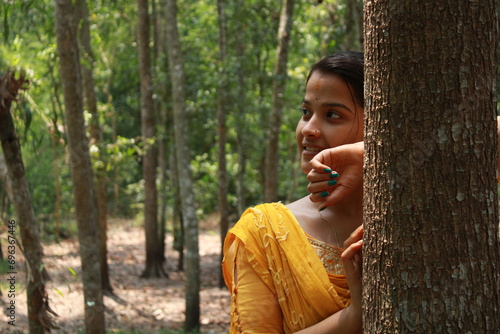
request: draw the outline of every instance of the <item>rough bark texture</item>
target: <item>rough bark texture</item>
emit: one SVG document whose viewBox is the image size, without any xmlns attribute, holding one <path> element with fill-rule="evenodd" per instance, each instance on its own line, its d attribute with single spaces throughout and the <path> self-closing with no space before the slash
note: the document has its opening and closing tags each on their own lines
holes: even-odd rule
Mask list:
<svg viewBox="0 0 500 334">
<path fill-rule="evenodd" d="M 88 8 L 85 0 L 77 0 L 77 14 L 80 21 L 79 38 L 83 57 L 82 66 L 82 78 L 84 97 L 86 107 L 91 116 L 89 125 L 90 139 L 90 144 L 98 147 L 101 140 L 101 131 L 99 123 L 99 119 L 93 74 L 93 69 L 94 57 L 91 46 Z M 97 203 L 99 214 L 100 252 L 100 263 L 102 286 L 103 290 L 108 293 L 112 293 L 112 288 L 109 276 L 109 271 L 107 259 L 107 207 L 105 173 L 104 161 L 104 153 L 99 148 L 98 158 L 99 164 L 95 171 L 96 176 Z"/>
<path fill-rule="evenodd" d="M 185 75 L 177 24 L 177 9 L 176 0 L 167 0 L 166 17 L 169 66 L 171 76 L 174 119 L 174 130 L 177 168 L 180 192 L 186 251 L 185 260 L 186 268 L 186 330 L 191 331 L 199 328 L 200 324 L 200 272 L 198 234 L 198 222 L 195 209 L 195 201 L 188 143 L 188 116 L 185 105 Z"/>
<path fill-rule="evenodd" d="M 56 314 L 49 308 L 48 297 L 45 287 L 42 262 L 43 252 L 37 223 L 33 209 L 29 187 L 25 175 L 25 171 L 19 142 L 10 111 L 11 102 L 16 99 L 19 90 L 25 84 L 25 80 L 22 76 L 17 80 L 12 72 L 0 75 L 0 138 L 3 152 L 8 172 L 9 181 L 12 187 L 12 199 L 17 215 L 17 220 L 12 220 L 7 223 L 9 235 L 7 242 L 7 260 L 11 255 L 16 262 L 16 257 L 20 255 L 21 249 L 15 239 L 19 229 L 27 268 L 29 273 L 27 283 L 28 318 L 30 333 L 35 334 L 48 332 L 56 327 L 51 316 Z M 16 272 L 22 268 L 9 267 L 9 272 Z"/>
<path fill-rule="evenodd" d="M 496 50 L 497 36 L 494 0 L 474 1 L 439 0 L 385 1 L 367 0 L 365 4 L 365 68 L 366 78 L 365 176 L 364 299 L 363 304 L 365 333 L 500 333 L 500 274 L 496 166 L 497 127 L 496 122 Z"/>
<path fill-rule="evenodd" d="M 281 118 L 283 111 L 285 93 L 287 76 L 287 66 L 289 42 L 291 37 L 292 20 L 295 0 L 284 0 L 282 6 L 278 36 L 278 46 L 276 52 L 276 60 L 274 72 L 273 89 L 273 105 L 270 116 L 269 139 L 267 146 L 265 162 L 265 172 L 264 201 L 269 202 L 278 201 L 278 189 L 279 147 L 279 136 L 281 124 Z"/>
<path fill-rule="evenodd" d="M 90 161 L 88 140 L 85 130 L 85 123 L 83 115 L 83 103 L 81 77 L 78 47 L 75 8 L 71 0 L 55 0 L 55 22 L 60 68 L 60 74 L 63 91 L 70 158 L 76 215 L 82 267 L 82 279 L 84 292 L 85 328 L 87 334 L 105 333 L 104 305 L 101 284 L 101 278 L 99 260 L 99 248 L 94 246 L 100 243 L 97 201 L 93 182 L 94 178 Z"/>
<path fill-rule="evenodd" d="M 228 112 L 229 101 L 228 92 L 228 80 L 226 71 L 227 45 L 226 31 L 225 0 L 217 0 L 217 8 L 219 20 L 219 51 L 220 69 L 219 73 L 220 77 L 218 92 L 217 123 L 218 145 L 218 154 L 217 158 L 218 164 L 218 201 L 220 216 L 221 256 L 221 263 L 223 256 L 223 248 L 224 240 L 229 228 L 229 205 L 227 197 L 228 195 L 228 175 L 226 165 L 226 145 L 227 139 L 226 116 Z M 222 270 L 220 271 L 219 286 L 221 288 L 225 286 Z"/>
<path fill-rule="evenodd" d="M 139 67 L 141 87 L 141 131 L 144 142 L 146 146 L 146 152 L 142 160 L 144 184 L 144 222 L 146 241 L 146 267 L 141 277 L 162 277 L 166 275 L 163 269 L 163 258 L 159 236 L 157 195 L 156 182 L 157 153 L 155 133 L 155 128 L 154 105 L 152 95 L 152 84 L 149 41 L 149 22 L 148 5 L 149 1 L 145 0 L 137 0 L 138 8 L 138 37 Z"/>
</svg>

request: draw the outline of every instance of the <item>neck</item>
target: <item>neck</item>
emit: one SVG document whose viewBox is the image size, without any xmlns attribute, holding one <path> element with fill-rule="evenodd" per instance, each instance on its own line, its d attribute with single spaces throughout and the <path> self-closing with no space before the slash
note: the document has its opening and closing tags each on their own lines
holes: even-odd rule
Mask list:
<svg viewBox="0 0 500 334">
<path fill-rule="evenodd" d="M 363 204 L 362 200 L 363 196 L 361 189 L 360 191 L 356 191 L 342 201 L 335 204 L 322 211 L 322 216 L 332 223 L 338 235 L 340 245 L 343 245 L 344 242 L 354 230 L 362 224 L 363 220 Z"/>
<path fill-rule="evenodd" d="M 356 190 L 347 197 L 332 206 L 328 207 L 325 211 L 329 211 L 337 216 L 342 216 L 348 218 L 362 217 L 363 211 L 363 193 L 362 189 Z"/>
</svg>

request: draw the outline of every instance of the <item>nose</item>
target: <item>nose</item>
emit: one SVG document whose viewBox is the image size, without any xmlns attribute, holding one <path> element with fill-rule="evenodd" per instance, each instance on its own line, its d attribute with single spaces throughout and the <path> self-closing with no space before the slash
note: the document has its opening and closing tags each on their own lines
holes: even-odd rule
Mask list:
<svg viewBox="0 0 500 334">
<path fill-rule="evenodd" d="M 319 137 L 321 133 L 320 128 L 320 124 L 316 118 L 314 114 L 306 123 L 302 129 L 302 134 L 306 137 L 312 138 Z"/>
</svg>

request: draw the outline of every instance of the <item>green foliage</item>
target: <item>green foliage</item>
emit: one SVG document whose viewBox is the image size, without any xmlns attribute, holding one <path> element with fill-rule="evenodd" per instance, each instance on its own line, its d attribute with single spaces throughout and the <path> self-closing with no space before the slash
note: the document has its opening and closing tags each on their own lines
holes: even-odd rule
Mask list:
<svg viewBox="0 0 500 334">
<path fill-rule="evenodd" d="M 227 75 L 228 89 L 227 114 L 227 165 L 229 177 L 229 200 L 232 208 L 237 207 L 238 147 L 242 145 L 246 160 L 244 179 L 248 205 L 262 201 L 263 164 L 267 139 L 268 116 L 272 105 L 271 97 L 280 4 L 270 0 L 226 1 L 228 55 L 224 64 L 220 63 L 218 39 L 219 35 L 218 16 L 215 0 L 208 1 L 178 0 L 178 20 L 186 74 L 186 103 L 189 122 L 189 141 L 195 187 L 198 213 L 206 215 L 217 209 L 217 95 L 223 66 Z M 53 0 L 4 2 L 0 5 L 3 43 L 0 47 L 0 65 L 24 71 L 30 79 L 30 88 L 15 110 L 15 122 L 21 141 L 26 171 L 36 213 L 47 236 L 54 231 L 56 181 L 60 183 L 61 214 L 61 229 L 70 233 L 73 228 L 73 193 L 64 125 L 64 107 L 59 78 L 54 26 Z M 101 143 L 90 147 L 94 170 L 103 174 L 107 183 L 108 210 L 111 214 L 134 217 L 142 211 L 143 191 L 141 159 L 146 143 L 141 142 L 138 62 L 136 40 L 136 6 L 135 2 L 91 1 L 89 5 L 91 38 L 94 58 L 93 67 L 102 137 Z M 279 193 L 282 200 L 293 200 L 305 193 L 305 180 L 298 166 L 294 131 L 299 115 L 296 111 L 303 96 L 306 76 L 311 65 L 322 56 L 342 48 L 347 30 L 344 26 L 345 1 L 333 0 L 320 4 L 306 0 L 297 0 L 289 58 L 287 87 L 279 153 L 281 179 Z M 153 60 L 154 99 L 158 106 L 167 111 L 167 124 L 157 123 L 158 139 L 166 139 L 169 164 L 173 148 L 171 116 L 170 81 L 165 53 L 159 52 Z M 169 182 L 166 187 L 169 205 L 173 204 L 173 186 Z M 338 18 L 339 26 L 331 26 L 331 17 Z M 159 11 L 161 1 L 155 6 Z M 172 174 L 169 166 L 166 174 Z"/>
</svg>

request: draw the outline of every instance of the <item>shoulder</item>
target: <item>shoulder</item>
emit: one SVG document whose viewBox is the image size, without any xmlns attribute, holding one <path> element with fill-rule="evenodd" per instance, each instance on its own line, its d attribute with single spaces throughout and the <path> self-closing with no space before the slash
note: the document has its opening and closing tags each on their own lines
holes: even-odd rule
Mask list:
<svg viewBox="0 0 500 334">
<path fill-rule="evenodd" d="M 297 225 L 295 217 L 288 207 L 279 202 L 274 203 L 267 203 L 258 205 L 247 209 L 242 215 L 239 220 L 231 230 L 231 232 L 241 238 L 246 236 L 244 235 L 258 235 L 269 234 L 273 235 L 279 231 L 285 226 L 291 227 Z"/>
<path fill-rule="evenodd" d="M 315 217 L 317 214 L 317 209 L 315 203 L 311 202 L 308 196 L 307 196 L 298 200 L 287 205 L 288 208 L 293 216 L 295 217 L 299 224 L 303 229 L 307 226 L 311 224 L 311 217 Z"/>
</svg>

